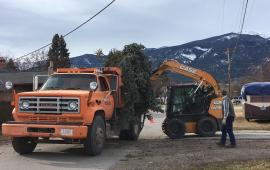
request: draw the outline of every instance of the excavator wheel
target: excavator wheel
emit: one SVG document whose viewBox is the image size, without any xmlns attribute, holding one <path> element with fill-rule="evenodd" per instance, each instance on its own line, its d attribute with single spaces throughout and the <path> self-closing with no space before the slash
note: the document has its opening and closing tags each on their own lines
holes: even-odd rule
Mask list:
<svg viewBox="0 0 270 170">
<path fill-rule="evenodd" d="M 197 124 L 197 132 L 199 136 L 206 137 L 210 137 L 214 136 L 217 130 L 217 124 L 216 120 L 212 117 L 208 116 L 209 117 L 205 117 L 199 120 Z"/>
<path fill-rule="evenodd" d="M 182 120 L 178 119 L 168 119 L 166 124 L 168 125 L 166 126 L 165 127 L 165 131 L 168 137 L 172 139 L 180 139 L 184 137 L 186 129 L 185 127 L 185 123 Z"/>
</svg>

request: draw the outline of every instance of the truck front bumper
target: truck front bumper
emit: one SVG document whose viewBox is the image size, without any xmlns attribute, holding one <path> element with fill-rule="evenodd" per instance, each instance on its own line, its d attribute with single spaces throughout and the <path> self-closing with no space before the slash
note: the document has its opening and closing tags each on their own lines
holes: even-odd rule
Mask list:
<svg viewBox="0 0 270 170">
<path fill-rule="evenodd" d="M 12 137 L 58 137 L 62 138 L 81 139 L 86 138 L 88 129 L 87 126 L 77 125 L 66 125 L 56 124 L 58 125 L 50 124 L 33 124 L 14 122 L 10 122 L 2 124 L 2 135 Z"/>
</svg>

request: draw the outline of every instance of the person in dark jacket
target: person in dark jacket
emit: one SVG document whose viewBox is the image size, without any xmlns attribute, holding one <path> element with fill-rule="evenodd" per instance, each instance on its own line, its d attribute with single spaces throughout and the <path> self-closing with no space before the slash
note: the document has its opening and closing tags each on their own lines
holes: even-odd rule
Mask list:
<svg viewBox="0 0 270 170">
<path fill-rule="evenodd" d="M 227 132 L 230 138 L 230 145 L 226 147 L 230 147 L 232 148 L 236 147 L 236 142 L 235 137 L 233 131 L 233 123 L 235 118 L 235 114 L 233 105 L 230 99 L 227 95 L 227 92 L 225 91 L 222 92 L 223 98 L 222 105 L 223 117 L 224 115 L 222 122 L 222 130 L 221 128 L 222 133 L 220 141 L 218 144 L 220 146 L 225 146 L 226 142 L 227 134 Z"/>
</svg>

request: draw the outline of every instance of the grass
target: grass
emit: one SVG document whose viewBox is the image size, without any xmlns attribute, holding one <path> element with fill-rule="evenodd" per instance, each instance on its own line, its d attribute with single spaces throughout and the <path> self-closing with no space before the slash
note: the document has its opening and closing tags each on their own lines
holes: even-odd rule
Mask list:
<svg viewBox="0 0 270 170">
<path fill-rule="evenodd" d="M 234 125 L 233 125 L 235 130 L 270 130 L 270 121 L 252 121 L 248 122 L 248 121 L 241 117 L 239 118 L 240 117 L 236 118 L 235 123 L 234 121 Z"/>
<path fill-rule="evenodd" d="M 194 167 L 193 169 L 204 170 L 221 170 L 219 169 L 228 170 L 261 170 L 270 169 L 270 160 L 251 160 L 249 161 L 235 161 L 231 162 L 213 163 L 207 164 L 199 166 Z"/>
</svg>

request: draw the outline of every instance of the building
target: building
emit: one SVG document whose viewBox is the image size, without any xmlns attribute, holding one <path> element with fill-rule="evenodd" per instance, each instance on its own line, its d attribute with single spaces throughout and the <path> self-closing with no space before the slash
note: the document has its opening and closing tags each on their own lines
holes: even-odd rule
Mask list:
<svg viewBox="0 0 270 170">
<path fill-rule="evenodd" d="M 11 102 L 13 95 L 13 90 L 6 90 L 5 87 L 5 82 L 10 81 L 13 83 L 15 92 L 17 93 L 27 91 L 31 91 L 33 88 L 33 77 L 36 75 L 46 75 L 49 73 L 45 72 L 15 72 L 11 73 L 0 73 L 0 127 L 3 122 L 9 121 L 7 120 L 12 120 L 11 115 L 12 107 L 10 102 Z M 44 84 L 45 79 L 44 78 L 39 81 L 40 85 Z"/>
</svg>

